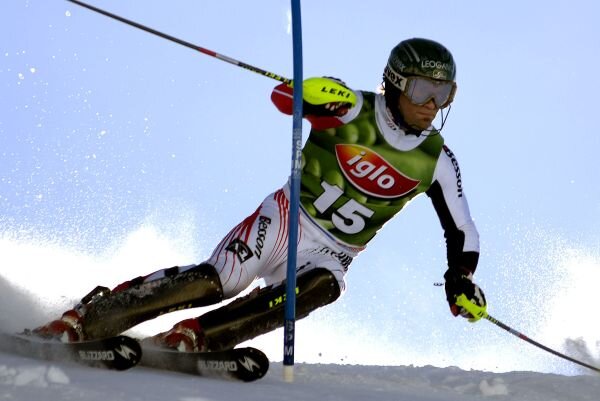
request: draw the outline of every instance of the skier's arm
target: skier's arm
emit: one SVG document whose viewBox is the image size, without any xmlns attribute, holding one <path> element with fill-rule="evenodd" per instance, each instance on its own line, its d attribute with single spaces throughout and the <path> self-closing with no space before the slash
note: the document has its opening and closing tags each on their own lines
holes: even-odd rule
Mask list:
<svg viewBox="0 0 600 401">
<path fill-rule="evenodd" d="M 479 235 L 471 217 L 465 194 L 462 185 L 462 180 L 458 163 L 453 153 L 444 145 L 438 163 L 434 172 L 433 183 L 427 193 L 432 201 L 441 223 L 446 237 L 448 269 L 444 275 L 446 296 L 451 312 L 455 316 L 460 315 L 474 321 L 480 318 L 473 316 L 462 307 L 456 304 L 457 298 L 464 294 L 470 302 L 482 308 L 486 307 L 485 295 L 479 286 L 473 282 L 473 274 L 477 266 L 479 255 Z"/>
<path fill-rule="evenodd" d="M 313 129 L 320 130 L 337 127 L 347 123 L 356 117 L 362 106 L 362 94 L 351 90 L 342 82 L 333 78 L 316 77 L 307 79 L 303 83 L 303 115 L 311 124 Z M 293 111 L 293 87 L 286 84 L 280 84 L 274 88 L 271 98 L 278 110 L 285 114 L 291 115 Z"/>
<path fill-rule="evenodd" d="M 447 250 L 447 260 L 449 269 L 467 274 L 474 273 L 477 266 L 479 255 L 479 234 L 471 217 L 467 200 L 462 185 L 462 180 L 458 163 L 453 153 L 444 145 L 435 171 L 432 185 L 426 193 L 431 199 L 441 223 L 446 240 Z"/>
</svg>

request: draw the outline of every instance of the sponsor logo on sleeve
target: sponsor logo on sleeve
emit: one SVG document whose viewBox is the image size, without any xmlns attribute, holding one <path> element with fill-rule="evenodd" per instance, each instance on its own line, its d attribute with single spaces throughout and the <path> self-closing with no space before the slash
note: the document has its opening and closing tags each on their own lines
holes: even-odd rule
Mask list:
<svg viewBox="0 0 600 401">
<path fill-rule="evenodd" d="M 262 253 L 265 243 L 269 227 L 271 223 L 271 219 L 265 216 L 260 215 L 258 219 L 258 228 L 256 241 L 254 251 L 254 253 L 258 259 L 261 259 Z"/>
<path fill-rule="evenodd" d="M 444 151 L 450 159 L 455 171 L 456 178 L 457 192 L 457 197 L 460 197 L 459 198 L 463 196 L 463 192 L 461 174 L 458 162 L 457 161 L 455 156 L 451 150 L 445 145 L 443 147 Z"/>
</svg>

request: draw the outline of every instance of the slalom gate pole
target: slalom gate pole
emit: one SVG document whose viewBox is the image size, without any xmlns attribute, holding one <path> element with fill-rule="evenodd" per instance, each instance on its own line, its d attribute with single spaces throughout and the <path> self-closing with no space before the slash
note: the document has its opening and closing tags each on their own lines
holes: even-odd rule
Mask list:
<svg viewBox="0 0 600 401">
<path fill-rule="evenodd" d="M 287 78 L 248 64 L 242 62 L 186 41 L 172 36 L 130 20 L 109 12 L 93 6 L 78 0 L 66 0 L 75 4 L 124 23 L 147 32 L 163 38 L 178 44 L 200 52 L 204 54 L 256 73 L 281 82 L 290 84 L 292 81 Z"/>
<path fill-rule="evenodd" d="M 290 186 L 289 226 L 286 293 L 286 298 L 284 312 L 284 343 L 283 368 L 284 382 L 294 382 L 294 357 L 295 335 L 296 293 L 296 273 L 299 220 L 299 204 L 302 149 L 302 125 L 303 85 L 295 85 L 293 93 L 293 121 L 292 152 Z M 292 29 L 293 45 L 293 82 L 303 82 L 302 40 L 301 19 L 300 0 L 291 0 Z"/>
<path fill-rule="evenodd" d="M 600 368 L 588 364 L 568 356 L 552 349 L 530 338 L 489 315 L 485 310 L 475 305 L 467 299 L 465 295 L 463 294 L 457 298 L 456 304 L 464 308 L 474 316 L 485 319 L 499 327 L 507 331 L 517 337 L 537 347 L 554 355 L 594 371 L 600 373 Z"/>
</svg>

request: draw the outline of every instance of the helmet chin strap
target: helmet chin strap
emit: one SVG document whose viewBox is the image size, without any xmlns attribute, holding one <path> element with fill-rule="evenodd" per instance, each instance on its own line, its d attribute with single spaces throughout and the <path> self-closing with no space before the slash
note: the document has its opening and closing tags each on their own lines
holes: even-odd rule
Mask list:
<svg viewBox="0 0 600 401">
<path fill-rule="evenodd" d="M 440 109 L 439 113 L 440 111 L 441 124 L 439 129 L 437 129 L 437 134 L 439 134 L 443 128 L 447 120 L 449 114 L 451 110 L 451 102 L 446 109 L 447 109 L 446 113 L 444 115 L 444 109 Z"/>
</svg>

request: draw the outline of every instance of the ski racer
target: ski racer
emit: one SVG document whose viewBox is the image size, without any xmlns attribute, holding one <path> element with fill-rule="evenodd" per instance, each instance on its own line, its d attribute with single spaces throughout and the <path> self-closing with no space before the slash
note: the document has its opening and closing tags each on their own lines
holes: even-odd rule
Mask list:
<svg viewBox="0 0 600 401">
<path fill-rule="evenodd" d="M 316 309 L 337 300 L 346 288 L 344 278 L 352 261 L 372 240 L 380 228 L 417 195 L 424 193 L 430 198 L 443 229 L 447 247 L 447 269 L 444 275 L 446 297 L 453 315 L 477 319 L 455 303 L 462 293 L 474 304 L 485 309 L 486 302 L 483 292 L 472 280 L 479 259 L 479 235 L 470 214 L 457 160 L 440 134 L 456 91 L 456 66 L 451 53 L 442 45 L 429 39 L 413 38 L 401 42 L 392 49 L 383 73 L 383 93 L 352 90 L 339 80 L 325 77 L 310 78 L 303 82 L 304 116 L 311 124 L 311 132 L 303 149 L 297 263 L 297 319 L 303 318 Z M 167 331 L 148 338 L 154 344 L 183 351 L 212 351 L 226 349 L 282 326 L 283 316 L 288 234 L 289 183 L 267 196 L 255 211 L 227 234 L 206 261 L 196 265 L 171 267 L 129 280 L 111 289 L 99 286 L 59 318 L 34 330 L 36 335 L 71 342 L 116 335 L 142 322 L 172 311 L 215 304 L 236 297 L 232 302 L 197 317 L 183 320 Z M 291 115 L 293 87 L 281 83 L 272 92 L 271 99 L 281 112 Z M 265 286 L 239 297 L 257 278 L 264 279 Z M 433 128 L 432 123 L 438 112 L 442 115 L 440 129 Z"/>
</svg>

